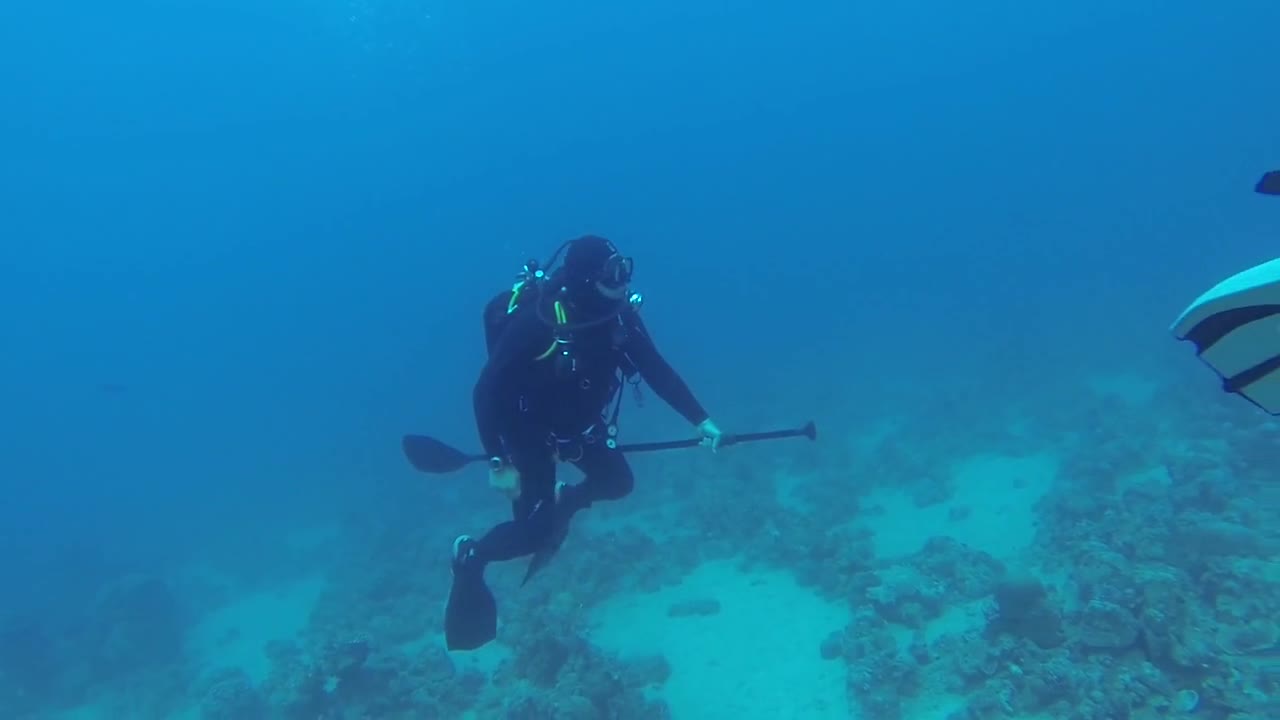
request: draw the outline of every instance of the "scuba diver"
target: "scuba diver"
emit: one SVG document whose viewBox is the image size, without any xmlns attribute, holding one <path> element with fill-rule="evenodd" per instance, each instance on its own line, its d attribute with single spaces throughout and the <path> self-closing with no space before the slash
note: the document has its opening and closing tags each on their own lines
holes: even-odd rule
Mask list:
<svg viewBox="0 0 1280 720">
<path fill-rule="evenodd" d="M 475 649 L 496 637 L 496 604 L 482 576 L 487 564 L 531 556 L 524 583 L 551 559 L 564 541 L 573 515 L 597 502 L 622 499 L 632 491 L 634 479 L 629 463 L 617 448 L 617 418 L 626 385 L 646 381 L 656 394 L 695 428 L 704 445 L 717 450 L 723 434 L 675 370 L 662 357 L 640 317 L 641 296 L 629 288 L 634 264 L 607 239 L 589 235 L 566 242 L 543 268 L 531 260 L 513 288 L 494 297 L 485 307 L 484 321 L 489 357 L 473 391 L 475 419 L 484 452 L 489 458 L 489 483 L 511 499 L 512 519 L 499 524 L 477 539 L 464 534 L 454 541 L 452 562 L 453 584 L 446 610 L 446 643 L 449 649 Z M 574 463 L 586 476 L 579 484 L 557 481 L 558 462 Z M 564 263 L 551 270 L 562 253 Z"/>
<path fill-rule="evenodd" d="M 1172 329 L 1175 338 L 1193 343 L 1198 357 L 1220 376 L 1223 391 L 1241 396 L 1271 415 L 1280 415 L 1280 257 L 1232 275 L 1199 296 L 1174 322 Z M 1258 194 L 1280 197 L 1280 171 L 1272 171 L 1263 175 L 1254 188 Z"/>
</svg>

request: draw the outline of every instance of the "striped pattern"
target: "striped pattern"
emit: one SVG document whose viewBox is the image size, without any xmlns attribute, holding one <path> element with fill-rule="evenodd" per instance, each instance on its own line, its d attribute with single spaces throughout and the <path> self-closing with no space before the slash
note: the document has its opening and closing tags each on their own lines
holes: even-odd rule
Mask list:
<svg viewBox="0 0 1280 720">
<path fill-rule="evenodd" d="M 1194 344 L 1198 356 L 1221 376 L 1224 391 L 1241 395 L 1270 414 L 1280 415 L 1280 258 L 1262 264 L 1228 278 L 1201 296 L 1177 319 L 1172 328 L 1174 336 Z"/>
</svg>

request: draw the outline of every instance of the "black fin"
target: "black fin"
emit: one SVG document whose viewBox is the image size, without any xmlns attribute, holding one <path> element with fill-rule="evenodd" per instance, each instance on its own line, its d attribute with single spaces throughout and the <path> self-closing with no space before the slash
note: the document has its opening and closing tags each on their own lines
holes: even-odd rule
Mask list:
<svg viewBox="0 0 1280 720">
<path fill-rule="evenodd" d="M 474 650 L 495 639 L 497 632 L 497 602 L 485 582 L 482 568 L 455 567 L 453 582 L 445 614 L 445 637 L 447 650 Z"/>
<path fill-rule="evenodd" d="M 537 573 L 549 563 L 558 550 L 558 546 L 556 547 L 546 548 L 535 553 L 531 558 L 521 583 L 521 587 L 528 583 Z"/>
<path fill-rule="evenodd" d="M 478 458 L 466 454 L 434 438 L 417 435 L 403 435 L 402 440 L 402 449 L 406 457 L 414 468 L 424 473 L 441 474 L 457 471 Z"/>
<path fill-rule="evenodd" d="M 541 570 L 549 564 L 559 551 L 568 536 L 570 517 L 564 514 L 558 503 L 551 506 L 552 511 L 557 513 L 553 521 L 555 524 L 551 535 L 544 546 L 535 552 L 531 558 L 521 583 L 522 587 L 526 584 Z"/>
</svg>

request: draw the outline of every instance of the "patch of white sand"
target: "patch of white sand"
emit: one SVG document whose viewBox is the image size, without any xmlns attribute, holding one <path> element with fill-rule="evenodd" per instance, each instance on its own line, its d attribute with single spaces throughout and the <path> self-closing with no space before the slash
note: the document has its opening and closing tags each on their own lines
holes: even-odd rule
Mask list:
<svg viewBox="0 0 1280 720">
<path fill-rule="evenodd" d="M 653 593 L 622 595 L 598 609 L 592 621 L 592 639 L 602 647 L 625 657 L 662 654 L 671 666 L 671 675 L 659 694 L 667 701 L 675 720 L 831 720 L 851 718 L 846 695 L 844 662 L 822 660 L 818 649 L 829 633 L 843 629 L 849 621 L 848 608 L 830 603 L 797 585 L 789 574 L 778 572 L 742 572 L 731 562 L 706 563 L 676 585 Z M 711 598 L 720 602 L 720 613 L 706 616 L 669 617 L 667 611 L 674 603 Z"/>
<path fill-rule="evenodd" d="M 275 589 L 246 595 L 204 617 L 187 635 L 188 651 L 207 669 L 241 667 L 255 684 L 263 681 L 271 668 L 265 649 L 271 641 L 292 639 L 306 627 L 311 613 L 325 586 L 324 579 L 311 579 Z"/>
<path fill-rule="evenodd" d="M 908 493 L 893 489 L 880 489 L 868 495 L 866 505 L 881 505 L 886 512 L 862 520 L 873 532 L 877 554 L 887 559 L 918 553 L 931 537 L 946 536 L 1005 561 L 1015 561 L 1032 544 L 1037 524 L 1035 505 L 1050 488 L 1056 477 L 1058 459 L 1050 454 L 1015 457 L 985 453 L 965 459 L 954 466 L 951 483 L 955 492 L 946 501 L 923 508 L 916 507 Z"/>
</svg>

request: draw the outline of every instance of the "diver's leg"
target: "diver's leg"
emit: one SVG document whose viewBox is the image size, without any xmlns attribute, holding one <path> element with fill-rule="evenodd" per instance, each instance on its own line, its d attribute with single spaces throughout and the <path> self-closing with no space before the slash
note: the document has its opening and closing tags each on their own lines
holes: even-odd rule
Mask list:
<svg viewBox="0 0 1280 720">
<path fill-rule="evenodd" d="M 595 501 L 609 501 L 622 499 L 631 493 L 634 487 L 634 475 L 629 463 L 620 450 L 608 448 L 605 444 L 597 442 L 585 446 L 582 456 L 574 463 L 586 475 L 583 481 L 575 485 L 566 485 L 560 490 L 558 502 L 562 515 L 570 515 L 579 510 L 589 508 Z"/>
<path fill-rule="evenodd" d="M 544 443 L 529 443 L 513 454 L 512 461 L 521 474 L 521 495 L 512 505 L 513 519 L 499 524 L 493 528 L 470 547 L 472 559 L 482 564 L 509 560 L 532 554 L 544 545 L 554 531 L 554 492 L 556 472 L 555 460 Z"/>
<path fill-rule="evenodd" d="M 620 499 L 630 493 L 634 484 L 634 477 L 629 465 L 621 453 L 600 443 L 587 443 L 582 446 L 582 454 L 573 463 L 586 474 L 584 481 L 576 485 L 553 482 L 554 512 L 549 514 L 553 523 L 548 541 L 535 554 L 528 567 L 522 584 L 528 582 L 539 570 L 547 565 L 560 548 L 568 534 L 571 519 L 576 512 L 590 506 L 595 501 Z"/>
<path fill-rule="evenodd" d="M 445 613 L 445 636 L 447 648 L 451 650 L 475 649 L 493 640 L 497 633 L 497 604 L 484 579 L 484 569 L 489 562 L 509 560 L 534 553 L 547 545 L 555 530 L 554 488 L 556 465 L 548 447 L 531 443 L 522 448 L 525 452 L 513 453 L 512 461 L 521 472 L 521 495 L 512 505 L 513 519 L 499 524 L 478 540 L 464 534 L 455 540 L 452 566 L 453 580 Z"/>
</svg>

